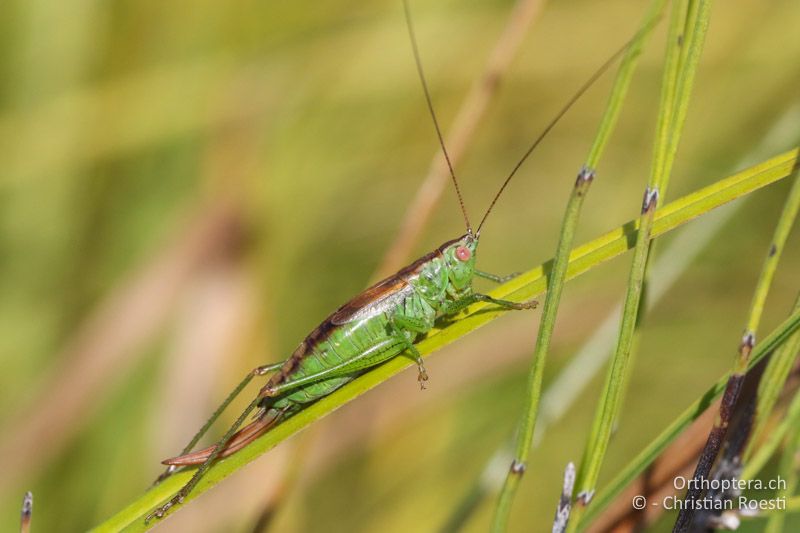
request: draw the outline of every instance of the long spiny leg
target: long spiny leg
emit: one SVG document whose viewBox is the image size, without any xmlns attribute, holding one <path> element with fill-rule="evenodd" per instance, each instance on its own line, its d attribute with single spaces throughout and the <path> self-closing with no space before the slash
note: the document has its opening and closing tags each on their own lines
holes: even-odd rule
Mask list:
<svg viewBox="0 0 800 533">
<path fill-rule="evenodd" d="M 145 517 L 145 525 L 154 518 L 162 518 L 172 507 L 181 503 L 203 477 L 213 463 L 222 452 L 227 444 L 247 417 L 260 403 L 262 399 L 259 397 L 252 401 L 226 433 L 217 443 L 213 451 L 201 466 L 200 465 L 188 482 L 168 501 Z"/>
<path fill-rule="evenodd" d="M 451 303 L 444 307 L 443 313 L 447 315 L 454 314 L 477 302 L 484 302 L 493 304 L 505 310 L 516 310 L 535 309 L 539 302 L 535 300 L 531 300 L 524 302 L 514 302 L 506 300 L 498 299 L 492 297 L 484 294 L 475 293 L 464 297 Z"/>
<path fill-rule="evenodd" d="M 499 284 L 505 283 L 519 276 L 522 272 L 516 272 L 503 276 L 498 275 L 478 270 L 475 270 L 475 275 L 482 278 L 495 282 Z"/>
<path fill-rule="evenodd" d="M 278 370 L 283 364 L 282 362 L 269 365 L 260 366 L 249 372 L 236 388 L 232 391 L 221 405 L 216 410 L 185 447 L 179 455 L 184 455 L 190 452 L 234 399 L 235 399 L 254 377 L 263 375 Z M 177 468 L 175 465 L 171 465 L 154 481 L 153 485 L 156 485 L 174 473 Z"/>
</svg>

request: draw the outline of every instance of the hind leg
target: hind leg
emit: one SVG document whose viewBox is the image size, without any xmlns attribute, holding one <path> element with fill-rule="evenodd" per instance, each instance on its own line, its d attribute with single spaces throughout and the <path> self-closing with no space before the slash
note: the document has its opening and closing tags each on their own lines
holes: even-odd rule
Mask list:
<svg viewBox="0 0 800 533">
<path fill-rule="evenodd" d="M 283 362 L 261 366 L 254 369 L 248 373 L 239 385 L 235 388 L 184 448 L 180 455 L 184 455 L 190 452 L 203 436 L 229 405 L 242 391 L 254 377 L 264 375 L 277 370 L 283 365 Z M 177 467 L 171 464 L 154 482 L 153 485 L 160 483 L 171 475 L 176 471 Z"/>
<path fill-rule="evenodd" d="M 208 457 L 195 472 L 188 482 L 168 501 L 153 511 L 145 517 L 145 524 L 147 524 L 154 518 L 162 518 L 173 507 L 182 503 L 187 496 L 207 472 L 213 462 L 218 458 L 225 448 L 227 444 L 247 417 L 261 402 L 261 398 L 256 398 L 249 405 L 215 446 L 214 449 Z M 252 373 L 244 381 L 248 381 L 255 375 L 259 375 Z"/>
</svg>

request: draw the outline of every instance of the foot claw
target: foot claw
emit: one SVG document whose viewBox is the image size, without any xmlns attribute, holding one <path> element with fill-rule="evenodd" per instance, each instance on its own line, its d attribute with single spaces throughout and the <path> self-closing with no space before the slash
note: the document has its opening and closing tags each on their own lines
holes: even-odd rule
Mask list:
<svg viewBox="0 0 800 533">
<path fill-rule="evenodd" d="M 538 307 L 538 301 L 536 300 L 529 300 L 531 301 L 522 302 L 521 306 L 522 306 L 523 309 L 534 309 Z"/>
<path fill-rule="evenodd" d="M 173 506 L 181 504 L 183 502 L 184 498 L 181 494 L 176 495 L 167 502 L 160 507 L 156 509 L 145 517 L 145 524 L 148 524 L 153 518 L 160 519 L 164 517 Z"/>
<path fill-rule="evenodd" d="M 426 371 L 424 367 L 423 366 L 419 366 L 418 371 L 418 381 L 420 385 L 421 390 L 422 390 L 426 389 L 425 384 L 425 382 L 429 379 Z"/>
</svg>

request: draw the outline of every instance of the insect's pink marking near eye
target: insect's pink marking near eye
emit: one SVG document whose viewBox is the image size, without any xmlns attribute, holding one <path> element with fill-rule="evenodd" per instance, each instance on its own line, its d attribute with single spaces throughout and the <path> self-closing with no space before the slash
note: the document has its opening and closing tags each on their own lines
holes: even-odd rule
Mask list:
<svg viewBox="0 0 800 533">
<path fill-rule="evenodd" d="M 471 256 L 471 252 L 467 247 L 460 246 L 456 249 L 455 254 L 458 259 L 463 262 L 469 260 Z"/>
</svg>

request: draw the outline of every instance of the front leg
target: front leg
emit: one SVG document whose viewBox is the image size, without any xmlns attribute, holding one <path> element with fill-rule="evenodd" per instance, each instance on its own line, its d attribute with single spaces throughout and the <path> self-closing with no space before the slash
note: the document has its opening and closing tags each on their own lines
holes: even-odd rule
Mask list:
<svg viewBox="0 0 800 533">
<path fill-rule="evenodd" d="M 478 293 L 474 293 L 452 302 L 448 302 L 441 311 L 446 315 L 456 314 L 472 304 L 479 302 L 484 302 L 494 304 L 504 310 L 516 310 L 533 309 L 537 307 L 539 301 L 533 300 L 522 302 L 515 302 L 494 298 L 488 295 Z"/>
</svg>

